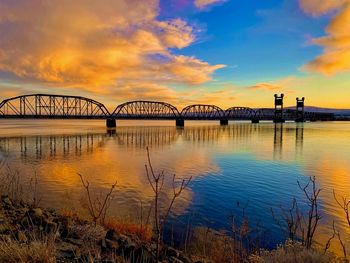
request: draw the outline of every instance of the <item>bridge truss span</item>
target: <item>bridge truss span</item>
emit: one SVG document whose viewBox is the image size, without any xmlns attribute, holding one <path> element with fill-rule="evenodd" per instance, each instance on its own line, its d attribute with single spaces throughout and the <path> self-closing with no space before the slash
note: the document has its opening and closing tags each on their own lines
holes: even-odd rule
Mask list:
<svg viewBox="0 0 350 263">
<path fill-rule="evenodd" d="M 0 116 L 4 118 L 42 118 L 65 119 L 105 119 L 109 117 L 110 113 L 104 105 L 94 100 L 78 96 L 51 95 L 43 94 L 33 94 L 27 95 L 19 96 L 4 100 L 0 104 Z"/>
<path fill-rule="evenodd" d="M 231 107 L 225 111 L 225 115 L 228 120 L 252 120 L 256 118 L 256 112 L 254 109 L 247 107 Z"/>
<path fill-rule="evenodd" d="M 178 119 L 180 116 L 180 114 L 176 107 L 168 103 L 163 102 L 149 101 L 133 101 L 125 103 L 118 106 L 113 113 L 111 117 L 118 119 L 152 119 L 156 120 L 167 119 L 169 120 L 174 119 Z"/>
<path fill-rule="evenodd" d="M 184 108 L 181 113 L 181 117 L 184 119 L 193 120 L 222 120 L 226 119 L 225 113 L 224 109 L 223 111 L 220 107 L 214 105 L 196 104 L 194 105 L 190 105 Z"/>
<path fill-rule="evenodd" d="M 255 119 L 262 120 L 273 120 L 274 116 L 274 109 L 266 108 L 259 108 L 261 109 L 256 109 L 255 112 Z"/>
<path fill-rule="evenodd" d="M 230 120 L 251 120 L 253 124 L 262 121 L 273 121 L 277 123 L 281 123 L 287 121 L 319 121 L 317 120 L 330 121 L 335 120 L 336 116 L 332 113 L 304 111 L 304 99 L 300 100 L 297 97 L 297 105 L 296 109 L 290 107 L 283 109 L 283 96 L 275 96 L 275 108 L 268 108 L 254 109 L 247 107 L 232 107 L 225 110 L 215 105 L 199 104 L 189 105 L 179 112 L 177 108 L 169 103 L 156 101 L 146 101 L 142 100 L 126 102 L 116 107 L 112 114 L 108 110 L 103 104 L 95 100 L 79 96 L 54 95 L 50 94 L 31 94 L 29 95 L 23 95 L 3 100 L 0 104 L 0 118 L 17 118 L 22 119 L 26 118 L 47 119 L 105 119 L 107 128 L 116 128 L 116 119 L 165 120 L 175 120 L 176 126 L 183 127 L 185 120 L 219 120 L 221 125 L 227 125 Z"/>
</svg>

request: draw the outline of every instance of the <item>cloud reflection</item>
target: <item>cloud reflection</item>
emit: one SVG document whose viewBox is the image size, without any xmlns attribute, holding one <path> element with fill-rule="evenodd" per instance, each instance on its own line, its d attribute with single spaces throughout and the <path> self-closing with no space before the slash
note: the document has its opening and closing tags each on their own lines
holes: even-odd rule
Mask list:
<svg viewBox="0 0 350 263">
<path fill-rule="evenodd" d="M 118 188 L 112 211 L 113 215 L 134 215 L 139 213 L 140 199 L 145 207 L 150 203 L 153 194 L 145 175 L 144 166 L 146 162 L 146 145 L 150 148 L 153 164 L 158 172 L 164 170 L 167 175 L 165 201 L 171 197 L 171 177 L 174 173 L 180 178 L 193 176 L 193 187 L 198 183 L 212 182 L 217 183 L 226 172 L 223 157 L 228 163 L 229 167 L 247 163 L 261 164 L 261 170 L 252 172 L 262 173 L 263 178 L 270 178 L 265 173 L 274 172 L 271 184 L 267 181 L 262 182 L 268 187 L 286 181 L 296 183 L 286 188 L 296 190 L 292 195 L 302 195 L 298 190 L 296 181 L 301 179 L 298 174 L 286 174 L 280 167 L 293 167 L 304 177 L 315 176 L 322 190 L 320 198 L 324 214 L 324 221 L 317 238 L 324 242 L 331 230 L 326 224 L 333 219 L 337 221 L 339 226 L 346 232 L 345 218 L 335 204 L 332 193 L 333 188 L 338 195 L 348 195 L 350 187 L 350 170 L 347 144 L 350 137 L 350 126 L 345 123 L 305 123 L 301 124 L 289 123 L 281 124 L 261 123 L 257 125 L 246 123 L 237 123 L 226 126 L 211 124 L 186 125 L 185 129 L 177 129 L 173 126 L 134 126 L 126 122 L 116 129 L 115 133 L 99 132 L 77 133 L 64 136 L 60 135 L 4 137 L 0 138 L 0 152 L 2 156 L 7 156 L 8 162 L 19 169 L 25 178 L 29 178 L 35 169 L 38 172 L 41 190 L 48 205 L 60 207 L 66 192 L 70 195 L 70 203 L 78 207 L 82 188 L 76 172 L 83 174 L 95 187 L 96 192 L 107 190 L 114 180 L 118 179 Z M 176 205 L 176 214 L 183 214 L 198 200 L 196 195 L 203 195 L 190 186 Z M 225 189 L 239 188 L 248 181 L 252 167 L 237 167 L 245 178 L 225 184 Z M 208 184 L 209 195 L 218 195 L 220 200 L 220 193 L 215 192 L 215 185 Z M 226 176 L 225 180 L 236 176 L 236 170 L 229 169 L 232 176 Z M 255 187 L 265 187 L 262 185 L 251 184 Z M 226 193 L 231 196 L 236 193 Z M 210 206 L 206 210 L 211 211 Z"/>
</svg>

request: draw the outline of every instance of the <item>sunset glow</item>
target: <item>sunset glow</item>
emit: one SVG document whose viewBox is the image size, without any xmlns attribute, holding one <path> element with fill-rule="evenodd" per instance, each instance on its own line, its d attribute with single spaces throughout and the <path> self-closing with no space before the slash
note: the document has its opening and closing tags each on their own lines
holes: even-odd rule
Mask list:
<svg viewBox="0 0 350 263">
<path fill-rule="evenodd" d="M 150 0 L 143 1 L 109 0 L 44 1 L 40 0 L 0 0 L 0 87 L 2 99 L 15 95 L 41 92 L 58 94 L 81 95 L 96 99 L 111 107 L 128 100 L 146 99 L 167 101 L 180 107 L 192 103 L 209 103 L 224 107 L 243 105 L 253 107 L 268 107 L 272 105 L 271 97 L 274 93 L 285 92 L 287 104 L 294 105 L 295 96 L 307 96 L 307 105 L 338 108 L 348 108 L 350 91 L 347 86 L 350 82 L 350 2 L 346 0 L 277 0 L 269 1 L 169 0 L 162 1 Z"/>
</svg>

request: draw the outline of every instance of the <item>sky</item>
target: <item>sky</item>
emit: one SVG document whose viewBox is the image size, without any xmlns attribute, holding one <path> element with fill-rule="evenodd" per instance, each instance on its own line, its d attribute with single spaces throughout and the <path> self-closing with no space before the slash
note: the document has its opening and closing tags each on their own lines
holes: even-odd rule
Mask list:
<svg viewBox="0 0 350 263">
<path fill-rule="evenodd" d="M 194 0 L 4 0 L 0 0 L 0 99 L 24 94 L 43 93 L 83 96 L 97 100 L 112 108 L 121 103 L 132 100 L 157 100 L 171 103 L 180 109 L 186 105 L 199 103 L 214 104 L 225 109 L 232 106 L 273 107 L 273 94 L 284 93 L 286 105 L 295 105 L 295 97 L 306 97 L 306 105 L 337 108 L 350 108 L 350 0 Z"/>
</svg>

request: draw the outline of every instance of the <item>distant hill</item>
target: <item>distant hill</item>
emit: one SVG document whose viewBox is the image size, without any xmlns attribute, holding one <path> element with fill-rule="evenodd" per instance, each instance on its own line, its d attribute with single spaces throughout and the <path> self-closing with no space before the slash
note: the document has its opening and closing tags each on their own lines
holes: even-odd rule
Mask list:
<svg viewBox="0 0 350 263">
<path fill-rule="evenodd" d="M 313 106 L 305 106 L 305 111 L 319 112 L 328 113 L 333 113 L 338 116 L 350 116 L 350 109 L 343 109 L 325 108 Z M 295 107 L 291 107 L 286 107 L 286 109 L 295 109 Z"/>
</svg>

